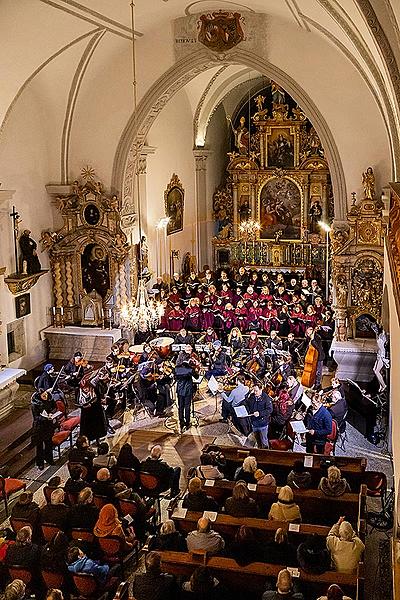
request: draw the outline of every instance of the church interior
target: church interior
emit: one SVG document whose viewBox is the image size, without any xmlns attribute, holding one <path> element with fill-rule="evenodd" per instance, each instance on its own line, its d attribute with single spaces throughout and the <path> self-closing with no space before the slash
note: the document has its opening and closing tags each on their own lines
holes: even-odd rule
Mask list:
<svg viewBox="0 0 400 600">
<path fill-rule="evenodd" d="M 0 597 L 6 600 L 119 599 L 133 600 L 242 599 L 250 592 L 258 600 L 387 600 L 400 598 L 399 484 L 400 476 L 400 371 L 394 362 L 400 339 L 400 9 L 399 0 L 223 0 L 1 0 L 0 187 Z"/>
</svg>

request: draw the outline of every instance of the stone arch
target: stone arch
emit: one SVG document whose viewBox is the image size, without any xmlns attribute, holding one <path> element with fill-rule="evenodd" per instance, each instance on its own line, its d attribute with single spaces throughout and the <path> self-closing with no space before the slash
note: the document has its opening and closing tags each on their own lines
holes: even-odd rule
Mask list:
<svg viewBox="0 0 400 600">
<path fill-rule="evenodd" d="M 160 77 L 145 94 L 139 103 L 136 112 L 132 115 L 121 136 L 116 152 L 113 166 L 112 185 L 113 190 L 121 194 L 123 206 L 132 206 L 134 173 L 136 161 L 140 159 L 140 152 L 144 145 L 148 133 L 158 115 L 175 93 L 198 74 L 218 65 L 240 64 L 253 69 L 271 78 L 284 87 L 291 96 L 298 102 L 317 130 L 326 154 L 326 159 L 329 165 L 335 201 L 335 219 L 340 221 L 346 219 L 347 207 L 347 194 L 343 168 L 338 150 L 332 134 L 323 116 L 311 98 L 299 84 L 278 67 L 252 52 L 237 48 L 227 55 L 216 55 L 206 50 L 197 51 L 183 60 L 177 62 Z"/>
</svg>

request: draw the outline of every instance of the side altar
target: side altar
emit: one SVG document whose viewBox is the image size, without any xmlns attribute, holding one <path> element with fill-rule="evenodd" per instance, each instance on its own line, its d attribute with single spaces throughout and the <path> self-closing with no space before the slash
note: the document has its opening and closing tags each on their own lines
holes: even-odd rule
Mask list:
<svg viewBox="0 0 400 600">
<path fill-rule="evenodd" d="M 326 250 L 325 233 L 319 225 L 320 220 L 329 223 L 333 220 L 333 197 L 329 170 L 318 134 L 300 107 L 281 87 L 272 81 L 268 85 L 252 97 L 231 119 L 233 152 L 229 152 L 225 181 L 216 190 L 213 197 L 213 214 L 217 231 L 213 241 L 215 267 L 244 264 L 266 269 L 307 271 L 310 276 L 318 275 L 323 279 Z"/>
</svg>

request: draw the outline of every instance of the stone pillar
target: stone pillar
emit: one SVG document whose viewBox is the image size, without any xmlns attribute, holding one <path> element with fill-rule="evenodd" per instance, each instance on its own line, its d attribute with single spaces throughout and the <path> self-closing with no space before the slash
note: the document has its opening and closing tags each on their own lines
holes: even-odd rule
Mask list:
<svg viewBox="0 0 400 600">
<path fill-rule="evenodd" d="M 0 264 L 0 356 L 0 364 L 8 364 L 7 339 L 7 326 L 1 323 L 5 320 L 2 310 L 6 305 L 6 295 L 9 294 L 7 287 L 4 283 L 3 277 L 7 271 L 10 273 L 15 271 L 14 258 L 12 227 L 12 222 L 9 215 L 11 211 L 13 197 L 16 190 L 0 190 L 0 234 L 2 242 Z"/>
<path fill-rule="evenodd" d="M 195 167 L 195 203 L 196 225 L 196 255 L 199 272 L 207 261 L 208 252 L 207 251 L 208 240 L 207 231 L 207 160 L 212 152 L 202 149 L 194 149 Z"/>
</svg>

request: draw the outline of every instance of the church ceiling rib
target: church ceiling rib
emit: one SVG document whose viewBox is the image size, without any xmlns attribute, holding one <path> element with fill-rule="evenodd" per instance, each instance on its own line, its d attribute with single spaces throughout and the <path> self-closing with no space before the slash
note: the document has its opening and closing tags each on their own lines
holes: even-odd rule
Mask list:
<svg viewBox="0 0 400 600">
<path fill-rule="evenodd" d="M 105 27 L 112 33 L 126 39 L 131 39 L 131 28 L 111 19 L 103 14 L 97 12 L 72 0 L 38 0 L 41 2 L 51 7 L 67 13 L 79 19 L 97 26 Z M 144 34 L 136 30 L 135 33 L 136 37 L 140 37 Z"/>
<path fill-rule="evenodd" d="M 0 127 L 0 139 L 5 126 L 11 113 L 14 106 L 20 96 L 24 90 L 35 77 L 48 65 L 55 59 L 61 55 L 61 54 L 69 49 L 86 38 L 96 34 L 102 30 L 97 28 L 81 35 L 70 42 L 51 55 L 50 57 L 35 69 L 32 73 L 24 82 L 19 89 L 17 93 L 13 99 L 6 112 L 3 120 Z"/>
<path fill-rule="evenodd" d="M 107 30 L 104 29 L 93 36 L 87 45 L 83 53 L 76 70 L 73 78 L 68 98 L 61 142 L 61 183 L 65 185 L 68 181 L 69 144 L 74 112 L 81 84 L 88 66 L 97 47 Z"/>
</svg>

